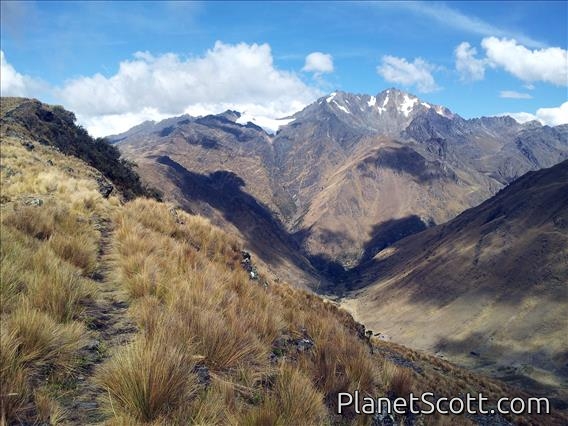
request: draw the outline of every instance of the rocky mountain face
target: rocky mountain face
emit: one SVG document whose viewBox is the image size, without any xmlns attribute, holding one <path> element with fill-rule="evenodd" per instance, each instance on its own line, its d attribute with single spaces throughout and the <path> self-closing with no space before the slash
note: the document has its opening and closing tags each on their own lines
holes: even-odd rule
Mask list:
<svg viewBox="0 0 568 426">
<path fill-rule="evenodd" d="M 478 205 L 516 178 L 528 171 L 550 166 L 568 158 L 567 126 L 547 127 L 534 122 L 522 125 L 508 117 L 487 117 L 467 120 L 443 107 L 427 103 L 410 94 L 394 89 L 389 89 L 374 96 L 335 92 L 318 100 L 288 119 L 274 135 L 251 122 L 242 125 L 243 116 L 235 111 L 199 118 L 183 116 L 156 123 L 144 123 L 123 134 L 110 137 L 126 157 L 136 162 L 144 179 L 165 192 L 165 196 L 242 234 L 250 244 L 278 259 L 296 271 L 293 276 L 308 285 L 336 286 L 350 269 L 401 238 L 449 220 L 468 208 Z M 311 266 L 326 278 L 320 283 Z M 200 195 L 190 188 L 200 188 Z"/>
<path fill-rule="evenodd" d="M 475 367 L 514 383 L 548 393 L 552 392 L 565 401 L 568 394 L 568 341 L 566 336 L 568 318 L 568 160 L 553 167 L 526 174 L 477 207 L 468 210 L 449 222 L 404 239 L 381 251 L 369 261 L 358 268 L 358 280 L 352 284 L 362 289 L 351 293 L 344 303 L 366 326 L 379 331 L 394 341 L 439 354 L 470 367 Z"/>
</svg>

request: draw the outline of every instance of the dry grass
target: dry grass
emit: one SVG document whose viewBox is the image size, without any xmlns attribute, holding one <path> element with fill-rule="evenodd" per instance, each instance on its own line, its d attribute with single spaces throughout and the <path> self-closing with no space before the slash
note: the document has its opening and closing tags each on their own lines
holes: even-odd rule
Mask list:
<svg viewBox="0 0 568 426">
<path fill-rule="evenodd" d="M 0 331 L 0 424 L 4 424 L 15 419 L 20 418 L 26 413 L 28 409 L 31 392 L 28 381 L 28 375 L 25 367 L 18 357 L 19 345 L 14 332 L 10 333 L 1 328 Z"/>
<path fill-rule="evenodd" d="M 327 416 L 327 410 L 325 406 L 323 394 L 316 390 L 313 384 L 302 371 L 288 366 L 283 366 L 280 370 L 273 389 L 269 391 L 261 405 L 244 414 L 238 423 L 245 425 L 279 425 L 283 426 L 295 424 L 301 419 L 302 423 L 306 425 L 312 425 L 323 424 Z"/>
<path fill-rule="evenodd" d="M 87 178 L 95 173 L 71 157 L 66 157 L 44 147 L 37 145 L 33 153 L 26 151 L 17 140 L 3 137 L 1 155 L 2 166 L 0 252 L 1 337 L 0 342 L 0 394 L 1 404 L 0 423 L 5 424 L 58 424 L 64 420 L 64 412 L 57 400 L 60 385 L 73 378 L 80 363 L 80 349 L 85 345 L 88 335 L 85 324 L 78 320 L 83 315 L 84 303 L 96 295 L 95 285 L 87 278 L 97 268 L 97 254 L 100 235 L 93 224 L 96 215 L 111 208 L 108 200 L 94 205 L 92 201 L 97 200 L 96 181 Z M 60 167 L 46 167 L 45 157 L 59 163 Z"/>
<path fill-rule="evenodd" d="M 401 397 L 406 398 L 412 391 L 412 385 L 414 381 L 414 378 L 410 370 L 407 368 L 397 366 L 390 362 L 385 360 L 381 369 L 386 388 L 397 397 Z"/>
<path fill-rule="evenodd" d="M 130 416 L 139 421 L 151 421 L 167 414 L 180 403 L 189 400 L 197 389 L 195 375 L 191 372 L 194 364 L 192 353 L 188 352 L 187 343 L 183 347 L 173 344 L 172 340 L 164 335 L 159 337 L 155 336 L 151 339 L 145 338 L 140 339 L 117 351 L 112 358 L 98 373 L 98 381 L 102 387 L 108 391 L 110 403 L 113 408 Z"/>
<path fill-rule="evenodd" d="M 72 374 L 77 363 L 78 350 L 85 344 L 85 330 L 81 324 L 74 322 L 67 324 L 59 324 L 49 315 L 36 310 L 24 304 L 4 320 L 0 333 L 0 400 L 2 407 L 1 420 L 10 423 L 18 419 L 23 419 L 35 413 L 35 420 L 44 422 L 50 419 L 50 424 L 56 424 L 62 417 L 62 413 L 56 402 L 39 388 L 33 389 L 31 384 L 43 380 L 62 380 Z"/>
<path fill-rule="evenodd" d="M 163 330 L 167 330 L 168 346 L 190 345 L 184 351 L 197 355 L 212 374 L 215 388 L 193 399 L 189 408 L 170 407 L 170 413 L 151 417 L 154 421 L 165 416 L 175 423 L 207 418 L 214 423 L 229 421 L 245 424 L 261 424 L 274 421 L 278 424 L 288 424 L 303 413 L 315 424 L 321 423 L 333 407 L 337 392 L 359 389 L 374 393 L 381 382 L 366 347 L 345 324 L 352 320 L 322 299 L 284 286 L 270 286 L 266 289 L 250 279 L 240 266 L 240 246 L 233 238 L 210 225 L 206 220 L 180 212 L 173 213 L 170 206 L 140 199 L 129 203 L 116 215 L 114 239 L 110 259 L 112 279 L 127 291 L 132 301 L 131 314 L 142 331 L 145 341 L 150 344 L 157 339 L 163 341 Z M 303 336 L 302 332 L 314 341 L 314 348 L 304 353 L 296 352 L 295 347 L 274 366 L 269 357 L 274 340 L 283 335 Z M 128 411 L 130 417 L 143 418 L 138 414 Z M 273 381 L 275 386 L 267 389 L 266 384 Z M 213 417 L 213 411 L 224 414 Z"/>
<path fill-rule="evenodd" d="M 40 390 L 35 392 L 34 396 L 34 400 L 36 408 L 37 416 L 36 415 L 37 421 L 41 424 L 45 424 L 54 425 L 63 424 L 65 419 L 65 412 L 57 402 L 45 391 Z"/>
<path fill-rule="evenodd" d="M 12 313 L 10 317 L 3 322 L 2 332 L 7 334 L 6 340 L 16 342 L 18 361 L 23 365 L 32 369 L 39 374 L 46 370 L 53 370 L 60 374 L 69 374 L 73 369 L 76 353 L 85 343 L 84 337 L 85 331 L 82 325 L 76 322 L 65 324 L 58 323 L 49 315 L 28 306 L 24 303 L 19 309 Z"/>
</svg>

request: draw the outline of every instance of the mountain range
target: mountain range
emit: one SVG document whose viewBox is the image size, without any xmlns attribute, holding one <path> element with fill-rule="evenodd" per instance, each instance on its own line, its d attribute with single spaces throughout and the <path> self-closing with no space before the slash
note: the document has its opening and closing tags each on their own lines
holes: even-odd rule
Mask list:
<svg viewBox="0 0 568 426">
<path fill-rule="evenodd" d="M 239 233 L 260 256 L 280 259 L 287 266 L 278 270 L 306 286 L 336 290 L 349 282 L 344 279 L 349 270 L 371 258 L 382 249 L 404 237 L 450 220 L 466 209 L 477 205 L 526 172 L 554 165 L 568 157 L 568 125 L 549 127 L 536 122 L 521 124 L 509 117 L 486 117 L 466 120 L 443 106 L 429 104 L 410 94 L 391 88 L 373 96 L 336 92 L 323 97 L 285 120 L 273 135 L 251 121 L 243 123 L 242 114 L 235 111 L 201 117 L 180 116 L 159 122 L 146 122 L 126 132 L 109 138 L 127 158 L 137 163 L 145 180 L 163 190 L 166 197 Z"/>
</svg>

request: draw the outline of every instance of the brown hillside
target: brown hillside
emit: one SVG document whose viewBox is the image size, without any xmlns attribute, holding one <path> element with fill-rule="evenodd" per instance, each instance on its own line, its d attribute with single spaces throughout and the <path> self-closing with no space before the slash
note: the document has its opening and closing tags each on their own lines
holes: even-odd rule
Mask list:
<svg viewBox="0 0 568 426">
<path fill-rule="evenodd" d="M 475 367 L 533 390 L 554 394 L 566 400 L 568 381 L 568 160 L 551 168 L 527 174 L 478 207 L 468 210 L 450 222 L 407 238 L 380 252 L 367 264 L 359 268 L 359 282 L 352 285 L 363 288 L 350 294 L 345 302 L 358 320 L 403 344 L 441 354 L 466 366 Z"/>
</svg>

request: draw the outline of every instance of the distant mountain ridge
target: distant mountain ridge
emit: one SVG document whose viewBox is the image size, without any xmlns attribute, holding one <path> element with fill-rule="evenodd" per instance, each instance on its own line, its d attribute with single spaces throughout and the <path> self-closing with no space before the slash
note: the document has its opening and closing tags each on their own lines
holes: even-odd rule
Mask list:
<svg viewBox="0 0 568 426">
<path fill-rule="evenodd" d="M 332 281 L 337 281 L 344 271 L 371 257 L 379 250 L 406 236 L 436 224 L 444 223 L 466 209 L 477 205 L 494 194 L 501 188 L 528 171 L 548 167 L 568 158 L 568 125 L 549 127 L 534 123 L 519 124 L 510 117 L 486 117 L 466 120 L 444 107 L 430 104 L 411 94 L 392 88 L 373 96 L 336 92 L 323 97 L 287 119 L 274 135 L 252 122 L 242 125 L 243 115 L 235 111 L 201 117 L 182 116 L 155 123 L 144 123 L 123 134 L 110 137 L 126 157 L 138 163 L 143 177 L 155 186 L 164 188 L 167 196 L 214 219 L 219 224 L 227 223 L 226 216 L 205 200 L 190 199 L 166 177 L 169 169 L 156 159 L 166 156 L 193 173 L 203 176 L 222 171 L 231 172 L 242 180 L 242 190 L 265 208 L 275 224 L 313 265 Z M 219 196 L 229 199 L 235 194 L 223 193 L 222 188 Z M 262 244 L 270 249 L 270 238 Z"/>
</svg>

